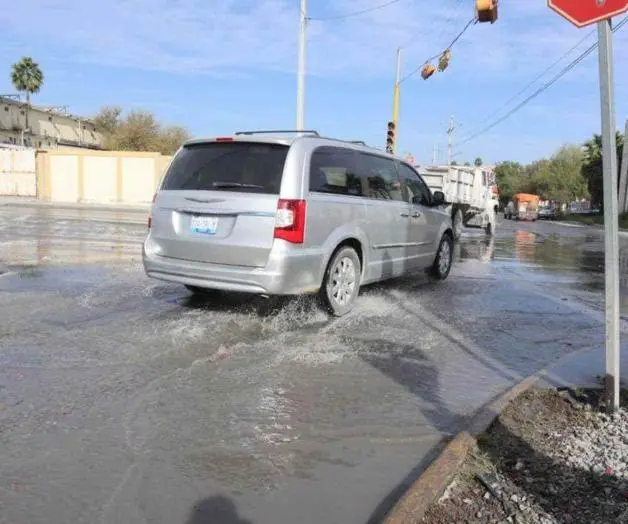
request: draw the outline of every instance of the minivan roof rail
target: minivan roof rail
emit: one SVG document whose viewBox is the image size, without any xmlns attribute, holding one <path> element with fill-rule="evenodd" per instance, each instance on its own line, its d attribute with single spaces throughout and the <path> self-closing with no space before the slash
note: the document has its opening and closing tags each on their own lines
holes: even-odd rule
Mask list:
<svg viewBox="0 0 628 524">
<path fill-rule="evenodd" d="M 235 133 L 236 136 L 243 135 L 266 134 L 284 134 L 293 133 L 298 134 L 298 133 L 314 135 L 315 136 L 320 136 L 316 130 L 256 130 L 252 131 L 240 131 Z"/>
</svg>

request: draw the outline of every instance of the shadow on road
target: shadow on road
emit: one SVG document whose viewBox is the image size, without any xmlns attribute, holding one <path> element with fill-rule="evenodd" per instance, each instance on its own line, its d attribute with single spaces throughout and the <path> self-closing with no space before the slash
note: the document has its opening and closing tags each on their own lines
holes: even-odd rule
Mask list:
<svg viewBox="0 0 628 524">
<path fill-rule="evenodd" d="M 223 496 L 214 496 L 202 500 L 196 504 L 191 511 L 186 524 L 252 524 L 252 522 L 239 516 L 236 505 L 230 498 Z"/>
<path fill-rule="evenodd" d="M 208 291 L 195 292 L 183 297 L 179 302 L 182 307 L 192 309 L 197 309 L 220 312 L 235 312 L 255 314 L 256 316 L 265 317 L 275 315 L 283 309 L 299 304 L 314 307 L 316 302 L 310 297 L 296 297 L 288 296 L 266 297 L 244 293 L 224 292 L 217 290 L 206 290 Z"/>
<path fill-rule="evenodd" d="M 442 450 L 449 439 L 449 435 L 463 426 L 465 418 L 451 412 L 442 400 L 440 393 L 442 389 L 437 368 L 420 348 L 412 345 L 400 344 L 380 339 L 359 339 L 361 347 L 360 357 L 382 373 L 394 380 L 420 399 L 426 405 L 421 411 L 428 423 L 442 434 L 447 435 L 422 458 L 376 507 L 368 520 L 368 524 L 377 524 L 384 521 L 391 510 L 404 494 Z"/>
</svg>

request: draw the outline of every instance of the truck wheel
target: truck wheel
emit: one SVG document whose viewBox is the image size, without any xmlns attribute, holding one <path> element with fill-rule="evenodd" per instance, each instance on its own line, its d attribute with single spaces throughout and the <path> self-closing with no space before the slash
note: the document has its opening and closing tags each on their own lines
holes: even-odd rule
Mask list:
<svg viewBox="0 0 628 524">
<path fill-rule="evenodd" d="M 454 214 L 452 221 L 453 232 L 454 238 L 457 242 L 461 238 L 464 225 L 463 221 L 463 217 L 462 210 L 457 209 Z"/>
<path fill-rule="evenodd" d="M 454 243 L 452 237 L 445 233 L 442 238 L 433 264 L 428 272 L 430 276 L 437 280 L 445 280 L 449 274 L 452 266 L 453 258 L 453 251 Z"/>
<path fill-rule="evenodd" d="M 361 267 L 360 261 L 356 252 L 353 248 L 346 246 L 338 250 L 333 256 L 327 267 L 321 288 L 321 296 L 323 304 L 328 311 L 335 316 L 342 316 L 350 312 L 354 305 L 360 289 Z"/>
</svg>

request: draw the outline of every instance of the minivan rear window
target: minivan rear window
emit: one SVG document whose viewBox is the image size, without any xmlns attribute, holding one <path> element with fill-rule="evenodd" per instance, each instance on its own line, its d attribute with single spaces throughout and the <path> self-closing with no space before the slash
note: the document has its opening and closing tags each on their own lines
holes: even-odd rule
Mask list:
<svg viewBox="0 0 628 524">
<path fill-rule="evenodd" d="M 233 191 L 256 193 L 279 194 L 284 164 L 289 147 L 284 145 L 246 142 L 211 143 L 193 144 L 181 149 L 174 158 L 164 179 L 161 190 L 188 190 Z"/>
</svg>

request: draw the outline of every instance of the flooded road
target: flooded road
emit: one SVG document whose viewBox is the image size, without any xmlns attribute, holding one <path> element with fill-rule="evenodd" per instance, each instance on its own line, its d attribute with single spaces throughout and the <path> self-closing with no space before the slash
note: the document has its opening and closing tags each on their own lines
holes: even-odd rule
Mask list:
<svg viewBox="0 0 628 524">
<path fill-rule="evenodd" d="M 140 246 L 146 229 L 144 213 L 0 207 L 0 292 L 0 523 L 265 523 L 377 522 L 404 486 L 422 470 L 445 439 L 460 429 L 469 415 L 513 383 L 575 350 L 603 345 L 601 231 L 546 224 L 502 223 L 496 238 L 488 242 L 482 234 L 470 231 L 457 248 L 457 263 L 448 280 L 437 285 L 417 277 L 365 288 L 354 313 L 332 321 L 307 298 L 279 301 L 216 294 L 194 299 L 180 286 L 148 280 L 141 269 Z M 622 239 L 623 257 L 628 246 Z"/>
</svg>

